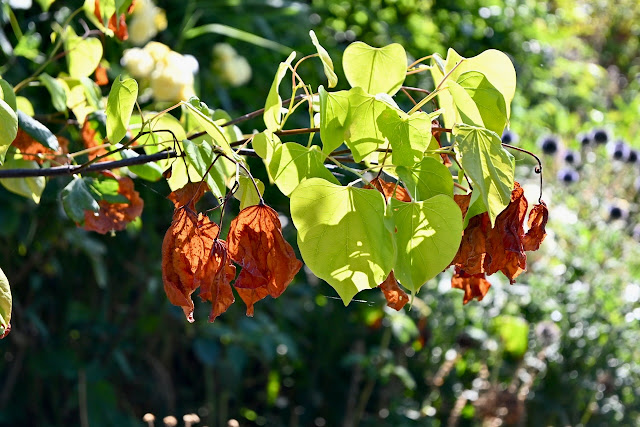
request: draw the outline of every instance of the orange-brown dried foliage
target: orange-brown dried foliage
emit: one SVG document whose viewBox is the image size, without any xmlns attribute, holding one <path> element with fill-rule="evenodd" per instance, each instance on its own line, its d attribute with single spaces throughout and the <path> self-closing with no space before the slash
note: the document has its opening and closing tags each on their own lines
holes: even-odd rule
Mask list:
<svg viewBox="0 0 640 427">
<path fill-rule="evenodd" d="M 107 70 L 104 66 L 100 65 L 98 65 L 95 71 L 95 83 L 99 86 L 104 86 L 109 84 L 109 78 L 108 80 Z"/>
<path fill-rule="evenodd" d="M 142 214 L 144 203 L 139 194 L 134 188 L 134 182 L 128 177 L 116 178 L 119 185 L 118 194 L 122 195 L 130 202 L 126 203 L 110 203 L 104 199 L 98 202 L 100 208 L 98 212 L 94 212 L 90 210 L 85 210 L 85 222 L 83 228 L 103 234 L 112 231 L 119 231 L 124 229 L 126 225 Z"/>
<path fill-rule="evenodd" d="M 394 183 L 387 182 L 382 179 L 378 177 L 370 181 L 371 185 L 367 185 L 363 188 L 375 188 L 384 195 L 387 201 L 393 197 L 401 201 L 406 202 L 410 202 L 411 200 L 410 196 L 405 188 L 398 184 Z"/>
<path fill-rule="evenodd" d="M 90 120 L 85 120 L 85 121 L 81 130 L 81 137 L 84 145 L 86 149 L 91 149 L 96 148 L 88 153 L 89 160 L 93 160 L 95 158 L 109 153 L 103 146 L 103 141 L 96 139 L 97 130 L 93 128 Z M 104 161 L 113 160 L 110 156 L 99 160 L 100 161 Z"/>
<path fill-rule="evenodd" d="M 466 273 L 456 267 L 456 271 L 452 279 L 452 288 L 462 289 L 464 291 L 463 304 L 466 304 L 473 299 L 477 298 L 479 302 L 483 299 L 491 286 L 490 282 L 486 278 L 485 274 L 481 273 L 472 275 Z"/>
<path fill-rule="evenodd" d="M 482 299 L 488 290 L 490 285 L 485 277 L 500 270 L 513 284 L 516 277 L 526 270 L 526 256 L 525 251 L 538 249 L 546 234 L 545 227 L 548 217 L 547 206 L 543 203 L 532 208 L 529 218 L 529 231 L 525 235 L 523 226 L 528 206 L 523 190 L 516 181 L 512 191 L 510 204 L 498 215 L 492 228 L 487 212 L 472 217 L 465 229 L 459 249 L 451 264 L 456 267 L 455 274 L 452 280 L 452 287 L 465 290 L 465 304 L 474 297 Z M 464 215 L 469 208 L 470 195 L 453 196 Z"/>
<path fill-rule="evenodd" d="M 117 38 L 122 41 L 126 41 L 129 37 L 128 30 L 124 13 L 117 17 L 115 12 L 109 19 L 108 28 L 112 30 Z"/>
<path fill-rule="evenodd" d="M 277 212 L 265 205 L 261 204 L 244 208 L 231 223 L 228 238 L 228 254 L 242 269 L 234 285 L 242 299 L 247 305 L 247 315 L 253 315 L 253 304 L 268 295 L 275 298 L 281 295 L 303 264 L 296 258 L 292 247 L 283 237 L 280 223 Z"/>
<path fill-rule="evenodd" d="M 58 136 L 57 138 L 61 150 L 55 151 L 44 146 L 40 143 L 36 141 L 26 132 L 23 129 L 19 128 L 16 137 L 12 143 L 14 147 L 20 150 L 21 154 L 23 154 L 26 160 L 33 160 L 42 165 L 47 160 L 51 160 L 57 164 L 68 164 L 70 161 L 67 156 L 68 152 L 68 146 L 69 142 L 66 138 Z"/>
<path fill-rule="evenodd" d="M 212 310 L 209 319 L 211 321 L 224 312 L 235 300 L 229 283 L 235 276 L 235 268 L 227 257 L 225 241 L 218 240 L 219 227 L 206 216 L 195 212 L 195 205 L 208 188 L 206 184 L 190 183 L 184 187 L 171 193 L 168 198 L 175 204 L 172 224 L 165 234 L 162 249 L 162 272 L 165 291 L 171 303 L 182 308 L 188 321 L 193 322 L 194 305 L 190 295 L 200 286 L 200 298 L 212 302 Z"/>
<path fill-rule="evenodd" d="M 380 289 L 381 289 L 387 301 L 387 306 L 398 311 L 402 309 L 406 304 L 409 300 L 408 295 L 400 288 L 392 270 L 384 282 L 380 285 Z"/>
</svg>

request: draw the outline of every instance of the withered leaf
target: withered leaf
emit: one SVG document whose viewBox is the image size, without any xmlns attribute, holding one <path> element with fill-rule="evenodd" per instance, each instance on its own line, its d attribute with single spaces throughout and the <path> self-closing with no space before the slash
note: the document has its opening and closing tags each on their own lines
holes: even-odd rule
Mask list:
<svg viewBox="0 0 640 427">
<path fill-rule="evenodd" d="M 70 161 L 67 156 L 68 152 L 68 145 L 69 141 L 66 138 L 58 136 L 57 138 L 60 147 L 60 151 L 55 151 L 48 148 L 36 141 L 26 132 L 23 129 L 19 128 L 16 137 L 12 143 L 15 148 L 19 149 L 21 154 L 25 157 L 26 160 L 33 160 L 42 165 L 47 160 L 51 160 L 57 164 L 68 164 Z"/>
<path fill-rule="evenodd" d="M 95 158 L 109 153 L 103 146 L 103 141 L 96 139 L 97 131 L 93 126 L 90 120 L 85 120 L 85 121 L 81 130 L 81 138 L 86 149 L 92 149 L 88 154 L 89 161 Z M 105 161 L 114 160 L 110 157 L 106 157 L 99 160 L 100 161 Z"/>
<path fill-rule="evenodd" d="M 452 278 L 452 288 L 460 289 L 464 290 L 463 304 L 466 304 L 476 297 L 479 302 L 483 299 L 491 286 L 484 273 L 476 274 L 472 275 L 468 274 L 463 271 L 456 268 L 455 274 Z"/>
<path fill-rule="evenodd" d="M 458 194 L 454 195 L 454 200 L 458 205 L 461 210 L 462 214 L 462 218 L 466 218 L 465 217 L 469 208 L 471 197 L 471 193 L 464 195 L 460 195 Z"/>
<path fill-rule="evenodd" d="M 100 208 L 98 212 L 94 212 L 90 210 L 85 210 L 85 222 L 83 228 L 89 230 L 104 234 L 111 231 L 119 231 L 124 229 L 126 225 L 142 214 L 144 203 L 139 194 L 134 188 L 134 182 L 128 177 L 120 177 L 116 178 L 119 186 L 118 193 L 130 201 L 127 203 L 110 203 L 104 199 L 98 202 Z"/>
<path fill-rule="evenodd" d="M 228 238 L 228 252 L 231 259 L 242 267 L 240 274 L 234 284 L 241 297 L 248 307 L 247 315 L 251 315 L 253 303 L 269 295 L 276 298 L 282 294 L 303 264 L 296 258 L 292 247 L 283 237 L 278 214 L 271 208 L 262 204 L 244 208 L 231 223 Z M 242 290 L 254 290 L 254 292 L 247 292 Z"/>
<path fill-rule="evenodd" d="M 109 78 L 108 80 L 107 70 L 104 66 L 100 65 L 98 65 L 95 71 L 95 83 L 99 86 L 104 86 L 109 84 Z"/>
<path fill-rule="evenodd" d="M 212 307 L 208 322 L 213 322 L 217 317 L 226 311 L 235 300 L 230 283 L 235 277 L 236 269 L 228 255 L 226 243 L 225 241 L 218 239 L 213 241 L 212 246 L 211 254 L 208 261 L 205 265 L 203 274 L 204 279 L 200 286 L 200 291 L 199 295 L 203 300 L 207 300 L 212 303 Z"/>
<path fill-rule="evenodd" d="M 381 289 L 387 301 L 387 306 L 398 311 L 402 309 L 409 300 L 408 295 L 400 288 L 392 270 L 384 282 L 380 285 L 380 289 Z"/>
<path fill-rule="evenodd" d="M 398 184 L 394 183 L 387 182 L 378 177 L 370 181 L 370 185 L 363 186 L 366 188 L 375 188 L 384 195 L 387 201 L 393 197 L 401 201 L 406 202 L 410 202 L 411 200 L 410 196 L 404 187 Z"/>
<path fill-rule="evenodd" d="M 217 260 L 222 260 L 212 255 L 213 244 L 219 233 L 219 227 L 205 215 L 194 213 L 195 204 L 207 188 L 206 184 L 190 183 L 184 187 L 171 193 L 168 198 L 174 203 L 175 207 L 172 223 L 165 235 L 162 248 L 162 273 L 165 292 L 173 305 L 181 306 L 189 323 L 194 321 L 193 315 L 194 305 L 190 295 L 200 286 L 204 286 L 201 295 L 205 299 L 215 300 L 214 307 L 211 314 L 221 314 L 221 310 L 226 301 L 224 285 L 219 290 L 214 288 L 214 283 L 218 270 Z M 223 269 L 224 276 L 217 281 L 226 279 L 227 270 Z M 218 301 L 219 296 L 223 297 Z"/>
<path fill-rule="evenodd" d="M 487 212 L 472 217 L 464 232 L 459 250 L 451 264 L 456 267 L 456 274 L 452 280 L 452 286 L 461 289 L 465 289 L 465 303 L 474 297 L 469 295 L 477 295 L 477 290 L 468 295 L 467 289 L 483 289 L 488 290 L 488 282 L 483 282 L 485 277 L 500 270 L 513 284 L 516 277 L 526 269 L 526 250 L 537 250 L 546 235 L 545 226 L 548 219 L 548 212 L 545 204 L 536 205 L 532 210 L 529 217 L 529 230 L 525 236 L 523 225 L 528 206 L 523 190 L 516 181 L 512 192 L 510 204 L 496 217 L 495 226 L 491 227 Z M 469 200 L 468 196 L 453 196 L 463 212 L 468 208 Z"/>
<path fill-rule="evenodd" d="M 511 282 L 526 269 L 526 257 L 522 242 L 524 231 L 523 225 L 529 203 L 524 196 L 524 191 L 517 182 L 511 196 L 511 202 L 498 216 L 487 238 L 487 247 L 491 249 L 485 259 L 485 274 L 490 275 L 501 270 Z"/>
<path fill-rule="evenodd" d="M 109 19 L 108 28 L 112 30 L 117 38 L 122 41 L 126 41 L 129 38 L 127 26 L 124 13 L 117 17 L 115 12 Z"/>
<path fill-rule="evenodd" d="M 534 206 L 529 213 L 528 225 L 529 229 L 523 239 L 523 246 L 525 251 L 537 251 L 546 236 L 546 224 L 548 220 L 548 210 L 546 204 L 541 201 L 541 203 Z"/>
</svg>

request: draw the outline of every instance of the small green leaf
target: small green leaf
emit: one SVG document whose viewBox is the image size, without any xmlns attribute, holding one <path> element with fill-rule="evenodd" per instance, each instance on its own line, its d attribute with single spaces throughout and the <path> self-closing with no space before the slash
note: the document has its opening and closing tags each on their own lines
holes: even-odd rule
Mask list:
<svg viewBox="0 0 640 427">
<path fill-rule="evenodd" d="M 374 48 L 362 42 L 354 42 L 345 49 L 343 57 L 343 66 L 345 75 L 351 87 L 360 87 L 367 93 L 373 95 L 381 93 L 395 94 L 400 88 L 405 80 L 407 68 L 407 58 L 405 50 L 400 44 L 394 43 L 381 48 Z"/>
<path fill-rule="evenodd" d="M 413 201 L 420 201 L 429 199 L 437 195 L 442 194 L 453 198 L 453 178 L 448 168 L 442 164 L 442 162 L 433 158 L 425 157 L 417 164 L 411 168 L 401 166 L 396 168 L 396 172 L 404 184 Z"/>
<path fill-rule="evenodd" d="M 5 79 L 0 79 L 0 88 L 2 92 L 2 99 L 15 111 L 17 111 L 17 103 L 16 96 L 14 92 L 13 88 Z"/>
<path fill-rule="evenodd" d="M 39 5 L 40 5 L 44 12 L 47 12 L 52 3 L 56 0 L 36 0 Z"/>
<path fill-rule="evenodd" d="M 494 132 L 483 128 L 466 125 L 456 125 L 452 132 L 455 138 L 454 148 L 457 157 L 468 176 L 472 180 L 475 191 L 476 187 L 481 193 L 483 202 L 487 208 L 492 226 L 498 214 L 509 204 L 514 183 L 515 159 L 501 146 L 501 137 Z"/>
<path fill-rule="evenodd" d="M 388 108 L 379 115 L 377 120 L 377 124 L 383 135 L 388 139 L 392 149 L 392 158 L 393 164 L 401 166 L 411 166 L 420 161 L 424 156 L 424 152 L 429 149 L 437 149 L 437 146 L 431 146 L 432 140 L 431 125 L 432 119 L 439 115 L 439 113 L 428 114 L 423 112 L 416 112 L 410 115 L 398 110 Z"/>
<path fill-rule="evenodd" d="M 214 145 L 221 148 L 223 152 L 230 156 L 234 156 L 224 131 L 218 124 L 217 125 L 207 112 L 209 110 L 206 104 L 202 103 L 195 97 L 186 102 L 183 102 L 183 104 L 204 130 L 212 139 L 213 146 Z"/>
<path fill-rule="evenodd" d="M 0 267 L 0 336 L 4 336 L 5 332 L 10 325 L 12 310 L 12 297 L 9 282 L 5 274 Z"/>
<path fill-rule="evenodd" d="M 243 176 L 239 176 L 239 185 L 237 190 L 234 194 L 235 198 L 240 201 L 240 211 L 247 207 L 248 207 L 260 204 L 260 198 L 252 181 L 249 177 Z M 264 192 L 265 185 L 258 179 L 254 178 L 261 196 Z"/>
<path fill-rule="evenodd" d="M 275 150 L 282 144 L 278 136 L 274 134 L 267 130 L 266 130 L 253 136 L 252 146 L 258 156 L 267 162 L 269 162 Z"/>
<path fill-rule="evenodd" d="M 346 306 L 355 294 L 362 290 L 376 287 L 384 281 L 393 267 L 395 256 L 394 238 L 384 225 L 385 200 L 381 193 L 376 190 L 339 186 L 320 178 L 312 178 L 301 183 L 291 195 L 291 216 L 298 233 L 298 244 L 303 260 L 314 274 L 329 283 L 338 293 Z"/>
<path fill-rule="evenodd" d="M 322 151 L 327 155 L 344 143 L 348 122 L 347 122 L 350 106 L 349 101 L 350 91 L 327 92 L 322 85 L 319 88 L 320 112 L 320 134 L 323 146 Z"/>
<path fill-rule="evenodd" d="M 355 161 L 360 162 L 364 157 L 373 152 L 383 143 L 385 142 L 385 138 L 378 126 L 378 118 L 382 112 L 389 108 L 388 104 L 367 93 L 360 87 L 353 87 L 349 92 L 349 114 L 347 120 L 347 128 L 345 134 L 345 141 L 347 145 L 351 150 Z"/>
<path fill-rule="evenodd" d="M 328 87 L 331 88 L 335 87 L 337 85 L 338 79 L 334 71 L 333 63 L 328 53 L 320 44 L 318 40 L 314 31 L 310 30 L 309 34 L 312 41 L 318 52 L 321 61 L 323 65 L 324 73 L 328 80 Z"/>
<path fill-rule="evenodd" d="M 270 131 L 274 132 L 281 129 L 282 111 L 282 100 L 279 93 L 279 88 L 280 84 L 292 62 L 296 56 L 296 52 L 292 52 L 285 62 L 281 62 L 279 66 L 269 92 L 265 104 L 264 113 L 263 115 L 266 128 Z"/>
<path fill-rule="evenodd" d="M 187 156 L 187 161 L 189 166 L 194 168 L 198 177 L 196 181 L 201 179 L 209 169 L 209 173 L 205 176 L 205 181 L 209 186 L 214 195 L 218 197 L 224 196 L 226 189 L 226 182 L 228 174 L 223 162 L 228 161 L 223 158 L 219 158 L 211 169 L 209 168 L 213 161 L 217 157 L 208 141 L 192 141 L 184 139 L 182 143 L 185 152 Z M 174 162 L 174 167 L 177 165 Z"/>
<path fill-rule="evenodd" d="M 113 83 L 108 97 L 106 115 L 107 138 L 111 144 L 119 143 L 126 135 L 129 124 L 138 93 L 138 83 L 132 78 L 122 80 L 122 76 L 118 76 Z"/>
<path fill-rule="evenodd" d="M 268 170 L 270 175 L 282 193 L 289 196 L 301 182 L 312 177 L 323 178 L 328 181 L 339 184 L 337 180 L 324 165 L 324 156 L 320 151 L 316 145 L 309 148 L 296 143 L 287 143 L 278 145 L 268 163 Z"/>
<path fill-rule="evenodd" d="M 67 111 L 67 105 L 66 107 L 67 100 L 66 93 L 63 86 L 54 78 L 46 73 L 42 73 L 39 77 L 39 79 L 49 92 L 51 96 L 51 100 L 54 107 L 57 111 L 62 112 Z"/>
<path fill-rule="evenodd" d="M 84 39 L 77 36 L 71 27 L 67 27 L 67 32 L 65 42 L 65 47 L 66 55 L 69 71 L 69 75 L 73 78 L 80 78 L 90 76 L 98 66 L 103 55 L 103 49 L 102 44 L 98 38 L 88 38 Z"/>
<path fill-rule="evenodd" d="M 466 228 L 471 218 L 488 211 L 481 197 L 481 192 L 477 189 L 473 189 L 468 209 L 463 222 L 463 228 Z"/>
<path fill-rule="evenodd" d="M 14 110 L 4 100 L 0 100 L 0 164 L 3 164 L 6 153 L 17 134 L 18 130 L 18 118 Z"/>
<path fill-rule="evenodd" d="M 106 201 L 109 203 L 128 203 L 129 201 L 125 196 L 119 193 L 119 184 L 117 180 L 113 178 L 103 177 L 97 178 L 85 178 L 85 182 L 94 199 L 97 201 Z"/>
<path fill-rule="evenodd" d="M 10 178 L 0 179 L 0 184 L 8 190 L 14 193 L 33 200 L 38 205 L 47 180 L 43 177 L 31 177 L 29 178 Z M 18 169 L 41 169 L 37 162 L 23 159 L 18 156 L 9 156 L 0 168 L 1 170 Z"/>
<path fill-rule="evenodd" d="M 97 202 L 93 196 L 85 179 L 76 177 L 63 189 L 61 193 L 62 205 L 68 217 L 76 223 L 80 224 L 84 223 L 84 214 L 85 210 L 96 212 L 98 212 L 100 208 Z"/>
<path fill-rule="evenodd" d="M 462 236 L 462 217 L 460 209 L 450 196 L 440 194 L 422 202 L 402 202 L 392 198 L 389 206 L 396 232 L 397 259 L 394 268 L 394 274 L 403 286 L 416 293 L 424 283 L 434 277 L 447 267 L 458 251 Z"/>
<path fill-rule="evenodd" d="M 129 170 L 141 178 L 146 180 L 154 182 L 162 178 L 163 170 L 156 162 L 139 165 L 128 166 Z M 126 150 L 119 151 L 123 159 L 134 158 L 140 155 L 134 151 L 129 149 L 124 149 Z"/>
<path fill-rule="evenodd" d="M 36 141 L 40 143 L 44 146 L 55 151 L 61 150 L 56 136 L 45 126 L 40 122 L 22 112 L 19 109 L 17 115 L 19 127 L 29 135 Z"/>
<path fill-rule="evenodd" d="M 34 116 L 35 112 L 31 103 L 26 97 L 21 96 L 17 96 L 16 99 L 16 107 L 17 107 L 15 111 L 19 110 L 23 111 L 26 115 L 30 116 Z"/>
</svg>

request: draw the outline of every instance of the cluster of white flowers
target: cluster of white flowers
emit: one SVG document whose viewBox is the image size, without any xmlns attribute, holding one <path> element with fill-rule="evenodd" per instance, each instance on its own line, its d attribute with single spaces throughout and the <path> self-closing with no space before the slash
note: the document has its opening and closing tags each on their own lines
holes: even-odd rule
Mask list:
<svg viewBox="0 0 640 427">
<path fill-rule="evenodd" d="M 133 77 L 140 79 L 143 84 L 147 81 L 155 101 L 167 101 L 174 102 L 182 100 L 187 100 L 194 95 L 194 75 L 198 70 L 198 61 L 191 55 L 183 55 L 172 50 L 166 45 L 156 42 L 150 42 L 143 48 L 134 48 L 126 50 L 123 55 L 122 64 Z"/>
<path fill-rule="evenodd" d="M 251 78 L 252 72 L 251 67 L 246 58 L 238 54 L 233 47 L 225 43 L 219 43 L 214 46 L 213 51 L 213 61 L 212 66 L 213 70 L 220 78 L 224 82 L 232 86 L 240 86 L 246 84 Z"/>
<path fill-rule="evenodd" d="M 157 33 L 167 28 L 167 22 L 166 15 L 164 10 L 156 6 L 152 0 L 137 0 L 128 29 L 129 33 L 129 40 L 136 45 L 142 45 L 157 35 Z"/>
</svg>

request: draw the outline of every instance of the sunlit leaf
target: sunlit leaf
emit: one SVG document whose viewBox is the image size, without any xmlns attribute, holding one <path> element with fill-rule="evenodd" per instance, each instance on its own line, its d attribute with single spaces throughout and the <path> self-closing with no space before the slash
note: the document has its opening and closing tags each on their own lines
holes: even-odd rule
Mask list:
<svg viewBox="0 0 640 427">
<path fill-rule="evenodd" d="M 398 110 L 387 108 L 378 116 L 377 124 L 383 136 L 387 138 L 392 148 L 392 158 L 393 164 L 400 166 L 411 166 L 420 161 L 424 156 L 424 152 L 429 149 L 438 149 L 437 142 L 433 141 L 431 131 L 431 125 L 432 121 L 439 113 L 428 114 L 423 112 L 416 112 L 410 115 Z"/>
<path fill-rule="evenodd" d="M 428 280 L 436 276 L 448 266 L 456 254 L 460 245 L 462 233 L 462 218 L 460 210 L 457 205 L 450 196 L 442 195 L 437 195 L 425 201 L 405 203 L 391 198 L 389 208 L 395 230 L 395 235 L 397 251 L 397 259 L 394 268 L 395 275 L 402 285 L 414 293 Z"/>
<path fill-rule="evenodd" d="M 327 92 L 323 86 L 319 86 L 320 114 L 320 134 L 323 146 L 322 150 L 325 154 L 329 154 L 343 143 L 345 139 L 345 134 L 349 109 L 349 91 Z"/>
<path fill-rule="evenodd" d="M 376 287 L 386 279 L 394 264 L 395 252 L 393 236 L 384 226 L 385 199 L 378 190 L 339 186 L 319 178 L 312 178 L 301 183 L 291 195 L 291 215 L 295 226 L 298 231 L 298 243 L 303 259 L 311 271 L 317 276 L 326 281 L 337 291 L 344 303 L 348 304 L 356 293 L 362 290 Z"/>
<path fill-rule="evenodd" d="M 0 339 L 5 338 L 11 329 L 11 323 L 10 325 L 12 310 L 12 297 L 9 282 L 4 272 L 0 269 Z"/>
<path fill-rule="evenodd" d="M 29 177 L 27 178 L 10 178 L 0 179 L 0 184 L 8 190 L 14 193 L 33 200 L 37 205 L 40 201 L 41 196 L 46 184 L 46 179 L 43 177 Z M 5 160 L 4 164 L 0 166 L 0 170 L 19 169 L 40 169 L 39 163 L 31 160 L 26 160 L 17 156 L 8 156 Z"/>
<path fill-rule="evenodd" d="M 389 108 L 388 104 L 378 99 L 375 96 L 365 93 L 361 87 L 355 87 L 349 91 L 349 114 L 347 120 L 347 128 L 345 134 L 345 141 L 347 145 L 351 150 L 355 161 L 360 162 L 364 157 L 373 152 L 386 140 L 378 126 L 378 119 L 381 113 Z"/>
<path fill-rule="evenodd" d="M 453 195 L 453 178 L 449 169 L 438 160 L 429 157 L 425 157 L 418 163 L 410 168 L 402 166 L 396 168 L 396 172 L 405 185 L 412 198 L 416 201 L 426 200 L 439 194 L 443 194 L 452 197 Z"/>
<path fill-rule="evenodd" d="M 0 164 L 3 164 L 6 153 L 17 134 L 18 130 L 18 118 L 14 110 L 4 101 L 0 99 Z"/>
<path fill-rule="evenodd" d="M 106 113 L 107 115 L 107 138 L 111 144 L 119 143 L 126 135 L 130 120 L 137 97 L 138 93 L 138 84 L 133 78 L 123 79 L 120 75 L 113 83 L 108 97 Z"/>
<path fill-rule="evenodd" d="M 456 125 L 452 131 L 455 138 L 454 149 L 463 168 L 472 181 L 475 188 L 481 192 L 483 201 L 488 211 L 492 226 L 498 214 L 510 203 L 514 179 L 515 159 L 501 146 L 501 138 L 494 132 L 483 128 L 465 125 Z"/>
<path fill-rule="evenodd" d="M 267 130 L 274 132 L 281 128 L 282 112 L 282 99 L 279 93 L 279 87 L 281 82 L 296 56 L 296 52 L 292 52 L 285 62 L 281 62 L 279 66 L 266 99 L 263 117 Z"/>
<path fill-rule="evenodd" d="M 234 194 L 234 196 L 240 203 L 240 211 L 248 207 L 256 205 L 260 203 L 260 197 L 264 192 L 265 185 L 258 179 L 254 178 L 256 184 L 255 187 L 250 177 L 243 176 L 239 176 L 239 183 L 238 188 Z M 255 190 L 257 185 L 260 194 Z"/>
<path fill-rule="evenodd" d="M 69 69 L 69 75 L 74 78 L 88 77 L 93 73 L 99 64 L 103 54 L 103 49 L 102 44 L 98 38 L 88 38 L 84 39 L 77 36 L 71 27 L 67 27 L 67 32 L 65 36 L 65 48 L 67 61 Z"/>
<path fill-rule="evenodd" d="M 407 58 L 406 53 L 402 45 L 396 43 L 380 48 L 372 47 L 362 42 L 354 42 L 345 49 L 343 57 L 343 67 L 345 75 L 351 87 L 360 87 L 367 93 L 373 95 L 381 93 L 395 94 L 400 88 L 405 80 L 407 67 Z"/>
<path fill-rule="evenodd" d="M 60 112 L 64 112 L 68 110 L 66 105 L 67 101 L 66 93 L 62 85 L 57 80 L 46 73 L 42 73 L 39 77 L 39 79 L 49 92 L 51 96 L 51 100 L 54 108 Z"/>
<path fill-rule="evenodd" d="M 328 87 L 331 88 L 335 87 L 337 85 L 338 79 L 334 71 L 333 63 L 327 51 L 320 44 L 318 40 L 314 31 L 310 30 L 309 34 L 312 41 L 318 52 L 320 58 L 323 65 L 324 73 L 328 80 Z"/>
<path fill-rule="evenodd" d="M 282 193 L 289 196 L 302 181 L 314 177 L 322 178 L 334 183 L 338 184 L 338 181 L 324 165 L 324 156 L 320 151 L 316 145 L 308 148 L 296 143 L 286 143 L 278 146 L 274 151 L 268 163 L 268 167 L 269 173 Z"/>
<path fill-rule="evenodd" d="M 212 140 L 213 145 L 221 148 L 223 152 L 230 156 L 234 156 L 224 131 L 209 115 L 205 113 L 207 107 L 196 98 L 195 97 L 184 103 L 183 104 L 209 136 Z"/>
<path fill-rule="evenodd" d="M 17 111 L 17 101 L 16 96 L 11 85 L 4 79 L 0 79 L 0 87 L 2 94 L 1 99 L 5 101 L 14 111 Z"/>
</svg>

